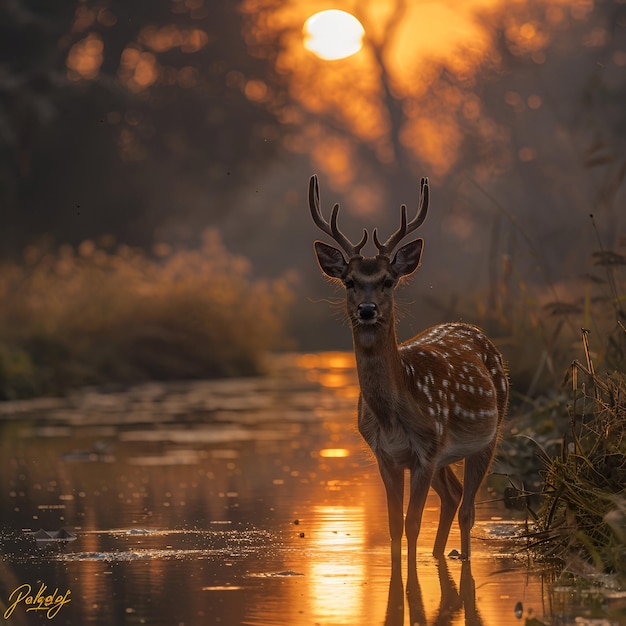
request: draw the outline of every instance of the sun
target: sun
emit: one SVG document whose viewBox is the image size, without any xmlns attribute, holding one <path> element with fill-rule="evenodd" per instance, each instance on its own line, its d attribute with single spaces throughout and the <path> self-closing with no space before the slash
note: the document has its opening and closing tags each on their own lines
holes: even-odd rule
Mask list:
<svg viewBox="0 0 626 626">
<path fill-rule="evenodd" d="M 303 27 L 304 47 L 323 60 L 337 60 L 351 56 L 361 49 L 365 32 L 364 28 L 357 18 L 351 14 L 340 10 L 332 9 L 316 13 L 307 19 Z"/>
</svg>

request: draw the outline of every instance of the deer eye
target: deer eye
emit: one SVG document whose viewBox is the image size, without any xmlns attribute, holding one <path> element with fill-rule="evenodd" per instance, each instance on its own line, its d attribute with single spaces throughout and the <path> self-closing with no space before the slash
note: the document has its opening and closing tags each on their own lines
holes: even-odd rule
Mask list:
<svg viewBox="0 0 626 626">
<path fill-rule="evenodd" d="M 347 279 L 349 280 L 346 280 L 344 284 L 345 284 L 346 289 L 354 289 L 355 285 L 354 281 L 351 279 Z"/>
<path fill-rule="evenodd" d="M 385 288 L 389 288 L 393 287 L 394 283 L 394 281 L 393 280 L 388 278 L 384 281 L 383 286 Z"/>
</svg>

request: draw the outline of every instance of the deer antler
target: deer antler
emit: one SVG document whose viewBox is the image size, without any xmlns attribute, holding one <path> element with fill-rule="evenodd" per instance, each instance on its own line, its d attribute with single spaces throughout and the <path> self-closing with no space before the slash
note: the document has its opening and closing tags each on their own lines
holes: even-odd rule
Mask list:
<svg viewBox="0 0 626 626">
<path fill-rule="evenodd" d="M 407 209 L 405 204 L 401 205 L 401 224 L 398 230 L 391 235 L 384 244 L 381 244 L 378 238 L 376 228 L 373 232 L 373 239 L 380 255 L 390 256 L 394 249 L 402 239 L 415 230 L 424 222 L 427 214 L 429 203 L 429 187 L 428 178 L 421 178 L 420 185 L 420 196 L 417 214 L 413 220 L 407 224 Z"/>
<path fill-rule="evenodd" d="M 349 258 L 360 256 L 360 252 L 367 240 L 368 234 L 364 228 L 362 240 L 355 246 L 339 229 L 337 223 L 337 217 L 340 208 L 338 202 L 333 206 L 330 223 L 324 219 L 321 213 L 319 202 L 319 186 L 317 176 L 313 175 L 310 179 L 309 186 L 309 206 L 313 220 L 320 230 L 332 237 L 346 253 Z"/>
</svg>

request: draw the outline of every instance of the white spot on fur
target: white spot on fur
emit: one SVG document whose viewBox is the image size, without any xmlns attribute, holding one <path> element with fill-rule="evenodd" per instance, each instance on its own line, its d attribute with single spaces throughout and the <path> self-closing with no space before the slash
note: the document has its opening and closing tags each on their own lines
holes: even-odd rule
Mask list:
<svg viewBox="0 0 626 626">
<path fill-rule="evenodd" d="M 472 420 L 476 419 L 477 415 L 474 411 L 468 410 L 459 405 L 455 405 L 454 409 L 454 413 L 459 417 Z"/>
<path fill-rule="evenodd" d="M 425 384 L 423 384 L 422 387 L 422 391 L 426 396 L 429 402 L 432 402 L 432 396 L 430 393 L 430 388 Z"/>
</svg>

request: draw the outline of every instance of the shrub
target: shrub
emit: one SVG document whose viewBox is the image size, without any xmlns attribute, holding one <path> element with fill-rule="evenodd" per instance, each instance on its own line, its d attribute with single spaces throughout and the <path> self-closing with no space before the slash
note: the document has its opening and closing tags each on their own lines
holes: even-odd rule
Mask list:
<svg viewBox="0 0 626 626">
<path fill-rule="evenodd" d="M 626 578 L 626 375 L 618 371 L 602 375 L 596 374 L 585 341 L 586 367 L 577 362 L 572 363 L 571 374 L 574 397 L 568 408 L 571 428 L 564 438 L 561 455 L 545 458 L 545 482 L 538 522 L 539 533 L 535 544 L 544 554 L 561 558 L 575 570 L 587 570 L 591 564 L 596 572 L 612 571 Z M 580 373 L 587 379 L 579 388 Z"/>
<path fill-rule="evenodd" d="M 61 394 L 77 386 L 110 383 L 131 384 L 150 379 L 184 379 L 255 374 L 260 372 L 262 353 L 284 345 L 283 326 L 291 296 L 286 279 L 269 281 L 252 279 L 250 262 L 226 251 L 217 233 L 208 231 L 199 250 L 171 251 L 163 245 L 158 248 L 159 258 L 151 258 L 140 251 L 122 245 L 110 250 L 86 240 L 76 249 L 63 245 L 55 254 L 32 248 L 26 250 L 24 264 L 6 263 L 0 267 L 0 397 L 6 399 L 45 394 Z"/>
</svg>

